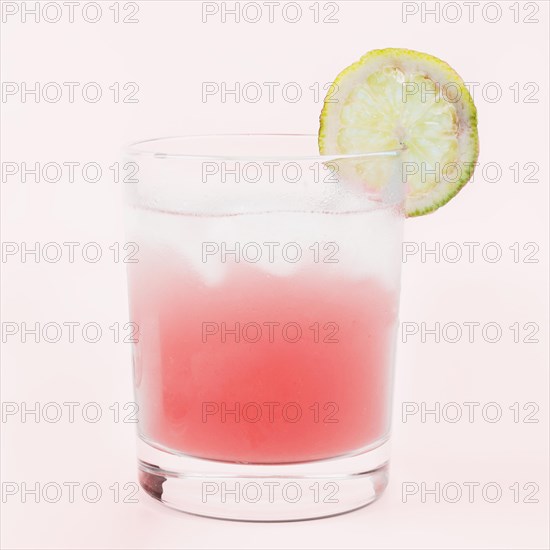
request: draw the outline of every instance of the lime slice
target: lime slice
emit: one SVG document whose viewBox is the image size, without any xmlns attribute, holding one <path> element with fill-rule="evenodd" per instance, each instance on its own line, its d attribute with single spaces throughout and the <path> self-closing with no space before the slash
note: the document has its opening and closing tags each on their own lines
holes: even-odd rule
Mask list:
<svg viewBox="0 0 550 550">
<path fill-rule="evenodd" d="M 471 178 L 478 155 L 477 115 L 472 98 L 462 79 L 448 64 L 430 55 L 406 49 L 389 48 L 369 52 L 338 75 L 326 98 L 320 118 L 319 147 L 321 154 L 333 155 L 383 151 L 403 149 L 401 176 L 407 185 L 405 208 L 407 216 L 417 216 L 432 212 L 449 201 Z M 385 185 L 388 176 L 376 163 L 366 162 L 355 165 L 356 174 L 370 187 Z"/>
</svg>

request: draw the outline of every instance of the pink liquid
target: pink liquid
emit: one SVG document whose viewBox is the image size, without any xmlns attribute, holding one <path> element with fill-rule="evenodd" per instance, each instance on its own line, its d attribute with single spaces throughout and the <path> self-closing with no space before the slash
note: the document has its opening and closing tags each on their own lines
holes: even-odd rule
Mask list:
<svg viewBox="0 0 550 550">
<path fill-rule="evenodd" d="M 255 463 L 287 463 L 334 457 L 372 445 L 388 434 L 394 334 L 397 315 L 397 297 L 371 278 L 362 280 L 323 278 L 322 269 L 311 268 L 287 277 L 272 276 L 249 264 L 232 264 L 222 283 L 209 287 L 179 260 L 142 257 L 130 270 L 131 319 L 140 326 L 140 337 L 135 349 L 135 382 L 140 411 L 140 432 L 153 444 L 179 452 L 210 459 Z M 228 331 L 237 329 L 240 324 L 239 336 Z"/>
</svg>

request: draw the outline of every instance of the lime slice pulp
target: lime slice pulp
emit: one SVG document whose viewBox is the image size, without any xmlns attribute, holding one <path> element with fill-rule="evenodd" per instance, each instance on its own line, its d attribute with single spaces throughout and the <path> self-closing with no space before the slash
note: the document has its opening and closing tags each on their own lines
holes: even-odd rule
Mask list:
<svg viewBox="0 0 550 550">
<path fill-rule="evenodd" d="M 352 154 L 403 149 L 401 175 L 407 186 L 405 208 L 407 216 L 418 216 L 434 211 L 454 197 L 472 176 L 478 155 L 477 112 L 471 96 L 462 79 L 448 64 L 430 55 L 406 49 L 390 48 L 369 52 L 338 75 L 326 98 L 320 118 L 319 141 L 320 152 L 327 155 Z M 369 186 L 385 184 L 379 173 L 370 163 L 356 166 L 357 173 Z"/>
</svg>

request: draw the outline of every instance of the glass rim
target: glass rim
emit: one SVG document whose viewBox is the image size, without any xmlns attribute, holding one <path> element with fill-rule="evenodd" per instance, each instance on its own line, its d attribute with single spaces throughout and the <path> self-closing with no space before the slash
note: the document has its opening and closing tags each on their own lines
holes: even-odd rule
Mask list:
<svg viewBox="0 0 550 550">
<path fill-rule="evenodd" d="M 196 134 L 167 136 L 136 141 L 128 144 L 123 148 L 124 153 L 131 156 L 159 159 L 200 160 L 204 161 L 209 160 L 222 161 L 255 160 L 317 161 L 321 162 L 334 161 L 344 159 L 366 159 L 389 157 L 397 158 L 406 149 L 404 148 L 348 154 L 325 155 L 321 154 L 308 154 L 262 155 L 254 154 L 222 155 L 176 153 L 162 151 L 162 147 L 158 149 L 155 146 L 177 140 L 188 141 L 205 139 L 228 138 L 253 138 L 257 139 L 266 138 L 285 138 L 294 139 L 299 138 L 318 139 L 318 134 L 294 133 L 266 133 L 244 132 L 242 133 L 230 133 Z"/>
</svg>

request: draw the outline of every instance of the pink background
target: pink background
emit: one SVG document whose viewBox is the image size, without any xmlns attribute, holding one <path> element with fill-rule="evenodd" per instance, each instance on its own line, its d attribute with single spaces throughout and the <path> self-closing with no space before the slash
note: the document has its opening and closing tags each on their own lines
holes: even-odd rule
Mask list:
<svg viewBox="0 0 550 550">
<path fill-rule="evenodd" d="M 303 16 L 296 24 L 286 23 L 277 11 L 275 23 L 221 23 L 218 16 L 202 24 L 200 1 L 139 2 L 138 24 L 113 24 L 110 2 L 101 2 L 103 17 L 96 25 L 83 22 L 76 7 L 76 23 L 22 23 L 19 16 L 10 16 L 2 27 L 2 81 L 98 81 L 106 97 L 95 105 L 83 101 L 50 103 L 8 97 L 2 104 L 2 161 L 7 162 L 99 162 L 105 172 L 100 182 L 22 182 L 15 176 L 2 183 L 2 241 L 99 243 L 106 257 L 94 265 L 85 261 L 23 262 L 16 255 L 3 263 L 3 322 L 96 322 L 104 329 L 100 342 L 22 343 L 20 337 L 8 337 L 2 352 L 2 401 L 7 402 L 98 402 L 104 414 L 98 423 L 64 419 L 51 423 L 12 416 L 2 419 L 2 482 L 97 482 L 104 492 L 99 502 L 21 502 L 20 495 L 4 497 L 1 542 L 11 548 L 548 548 L 548 230 L 548 3 L 519 2 L 521 20 L 538 7 L 537 23 L 515 23 L 511 2 L 497 2 L 503 13 L 498 23 L 484 20 L 481 2 L 470 23 L 465 5 L 461 20 L 455 23 L 412 15 L 403 23 L 401 1 L 337 1 L 339 24 L 313 23 L 312 2 L 302 2 Z M 109 486 L 136 482 L 133 423 L 114 422 L 110 405 L 132 401 L 129 344 L 114 343 L 110 324 L 127 322 L 124 263 L 113 263 L 109 245 L 123 241 L 119 184 L 113 184 L 108 167 L 119 160 L 119 147 L 128 141 L 165 135 L 225 132 L 317 132 L 321 102 L 314 102 L 310 85 L 330 82 L 338 72 L 370 49 L 392 46 L 427 51 L 449 62 L 469 82 L 479 82 L 475 95 L 479 118 L 482 166 L 493 162 L 503 167 L 501 181 L 489 182 L 480 171 L 455 200 L 438 213 L 406 222 L 406 242 L 497 242 L 503 257 L 496 263 L 485 262 L 478 247 L 474 262 L 425 261 L 417 254 L 404 263 L 401 316 L 403 322 L 496 322 L 504 331 L 500 342 L 473 341 L 422 343 L 418 335 L 398 346 L 391 483 L 380 502 L 354 513 L 322 521 L 275 525 L 222 522 L 171 512 L 140 493 L 137 503 L 115 503 Z M 297 82 L 305 95 L 294 105 L 276 96 L 274 103 L 221 102 L 218 96 L 201 102 L 201 82 Z M 474 422 L 401 421 L 402 402 L 470 402 L 498 402 L 504 413 L 499 423 L 485 422 L 477 410 Z M 471 504 L 464 495 L 458 503 L 420 501 L 419 494 L 402 503 L 402 482 L 433 483 L 496 482 L 504 489 L 500 502 L 485 503 L 478 490 Z M 109 85 L 131 81 L 139 84 L 138 104 L 113 103 Z M 537 323 L 539 343 L 514 343 L 510 325 Z M 538 263 L 515 263 L 509 245 L 536 242 Z M 509 405 L 536 402 L 538 423 L 515 423 Z M 537 503 L 514 503 L 510 485 L 538 484 Z M 514 182 L 510 165 L 538 163 L 537 182 Z M 523 100 L 525 83 L 536 83 L 538 103 L 515 102 L 510 86 L 517 82 Z M 490 81 L 502 89 L 502 99 L 492 103 L 479 92 Z M 433 2 L 408 3 L 410 8 L 435 7 Z"/>
</svg>

